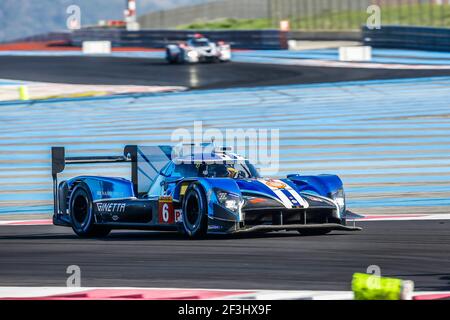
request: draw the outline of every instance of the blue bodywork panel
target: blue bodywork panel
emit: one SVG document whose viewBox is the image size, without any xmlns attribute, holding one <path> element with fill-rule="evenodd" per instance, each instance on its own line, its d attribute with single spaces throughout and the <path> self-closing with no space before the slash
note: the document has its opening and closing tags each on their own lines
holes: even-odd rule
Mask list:
<svg viewBox="0 0 450 320">
<path fill-rule="evenodd" d="M 133 190 L 132 184 L 129 180 L 122 178 L 105 177 L 89 176 L 80 176 L 67 180 L 67 182 L 69 189 L 73 189 L 74 185 L 80 182 L 83 182 L 88 185 L 91 195 L 93 201 L 99 200 L 112 199 L 130 198 L 135 196 Z"/>
<path fill-rule="evenodd" d="M 288 175 L 288 179 L 284 180 L 285 181 L 291 180 L 296 186 L 297 192 L 307 191 L 311 191 L 320 195 L 324 197 L 328 197 L 332 194 L 343 188 L 343 184 L 341 180 L 338 176 L 334 175 L 326 175 L 308 176 L 304 176 L 298 174 Z"/>
</svg>

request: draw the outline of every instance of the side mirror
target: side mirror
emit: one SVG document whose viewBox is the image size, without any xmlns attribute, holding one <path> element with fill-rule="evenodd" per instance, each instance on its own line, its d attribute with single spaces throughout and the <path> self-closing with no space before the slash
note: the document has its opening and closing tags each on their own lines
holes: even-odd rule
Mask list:
<svg viewBox="0 0 450 320">
<path fill-rule="evenodd" d="M 165 187 L 164 188 L 166 189 L 169 184 L 172 184 L 177 183 L 184 179 L 184 177 L 169 177 L 162 181 L 161 181 L 160 185 Z"/>
</svg>

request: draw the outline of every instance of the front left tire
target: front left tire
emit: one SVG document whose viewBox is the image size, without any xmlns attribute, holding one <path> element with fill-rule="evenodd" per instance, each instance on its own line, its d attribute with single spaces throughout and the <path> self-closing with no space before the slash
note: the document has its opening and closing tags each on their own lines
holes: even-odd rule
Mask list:
<svg viewBox="0 0 450 320">
<path fill-rule="evenodd" d="M 171 49 L 166 49 L 166 61 L 170 64 L 174 64 L 176 62 L 172 57 L 170 50 Z"/>
<path fill-rule="evenodd" d="M 187 189 L 183 201 L 182 213 L 183 215 L 183 232 L 190 238 L 201 238 L 206 236 L 208 227 L 207 202 L 205 193 L 203 189 L 200 185 L 196 183 L 192 183 Z"/>
</svg>

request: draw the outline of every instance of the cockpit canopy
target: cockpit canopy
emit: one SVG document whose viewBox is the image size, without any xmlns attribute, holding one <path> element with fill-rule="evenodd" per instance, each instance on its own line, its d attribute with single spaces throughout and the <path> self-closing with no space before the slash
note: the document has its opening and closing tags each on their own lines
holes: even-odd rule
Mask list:
<svg viewBox="0 0 450 320">
<path fill-rule="evenodd" d="M 153 146 L 149 147 L 139 146 L 137 155 L 138 183 L 138 189 L 139 193 L 146 193 L 158 181 L 160 182 L 161 178 L 193 178 L 197 177 L 210 178 L 230 178 L 237 179 L 258 178 L 259 174 L 255 167 L 246 159 L 228 151 L 228 148 L 215 148 L 209 144 L 199 146 L 178 146 L 174 147 L 170 146 Z"/>
<path fill-rule="evenodd" d="M 165 176 L 176 177 L 184 177 L 189 178 L 194 177 L 217 178 L 232 178 L 236 179 L 255 178 L 259 177 L 257 170 L 248 161 L 234 160 L 235 161 L 200 163 L 177 163 L 173 162 L 166 172 L 162 172 Z"/>
<path fill-rule="evenodd" d="M 208 47 L 212 44 L 211 43 L 207 38 L 192 38 L 187 41 L 187 44 L 192 47 Z"/>
</svg>

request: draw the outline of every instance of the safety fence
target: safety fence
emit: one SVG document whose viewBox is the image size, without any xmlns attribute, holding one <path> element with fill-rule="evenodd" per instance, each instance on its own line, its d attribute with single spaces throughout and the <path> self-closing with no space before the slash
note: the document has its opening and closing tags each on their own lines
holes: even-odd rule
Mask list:
<svg viewBox="0 0 450 320">
<path fill-rule="evenodd" d="M 190 35 L 194 34 L 196 31 L 188 30 L 152 30 L 130 31 L 115 29 L 88 28 L 72 32 L 71 43 L 75 46 L 81 46 L 83 41 L 111 41 L 113 47 L 135 47 L 164 48 L 167 44 L 186 39 Z M 230 43 L 233 48 L 244 49 L 283 49 L 287 48 L 287 34 L 278 30 L 237 30 L 233 31 L 206 31 L 201 33 L 215 41 L 224 41 Z"/>
<path fill-rule="evenodd" d="M 323 31 L 317 32 L 309 31 L 298 31 L 284 32 L 277 30 L 218 30 L 198 31 L 214 41 L 224 41 L 230 43 L 234 49 L 265 49 L 269 50 L 286 49 L 288 40 L 343 40 L 362 41 L 367 45 L 377 48 L 390 48 L 441 51 L 450 51 L 450 28 L 399 26 L 382 26 L 381 29 L 369 29 L 363 26 L 362 31 Z M 80 47 L 83 41 L 111 41 L 112 46 L 120 47 L 164 48 L 167 44 L 185 40 L 188 36 L 198 32 L 194 30 L 152 30 L 128 31 L 121 29 L 85 28 L 69 33 L 54 33 L 21 39 L 19 41 L 62 41 Z"/>
<path fill-rule="evenodd" d="M 144 14 L 138 18 L 142 28 L 149 29 L 174 28 L 211 28 L 215 29 L 250 28 L 258 29 L 265 28 L 278 28 L 281 20 L 289 20 L 292 30 L 355 30 L 366 24 L 372 11 L 367 9 L 374 4 L 380 9 L 382 23 L 388 25 L 412 25 L 442 27 L 450 27 L 450 0 L 217 0 L 204 3 Z"/>
<path fill-rule="evenodd" d="M 384 26 L 380 29 L 369 30 L 368 28 L 363 28 L 363 38 L 365 43 L 373 47 L 384 48 L 413 49 L 419 50 L 442 51 L 450 51 L 450 29 L 446 28 L 418 27 L 394 26 Z"/>
</svg>

